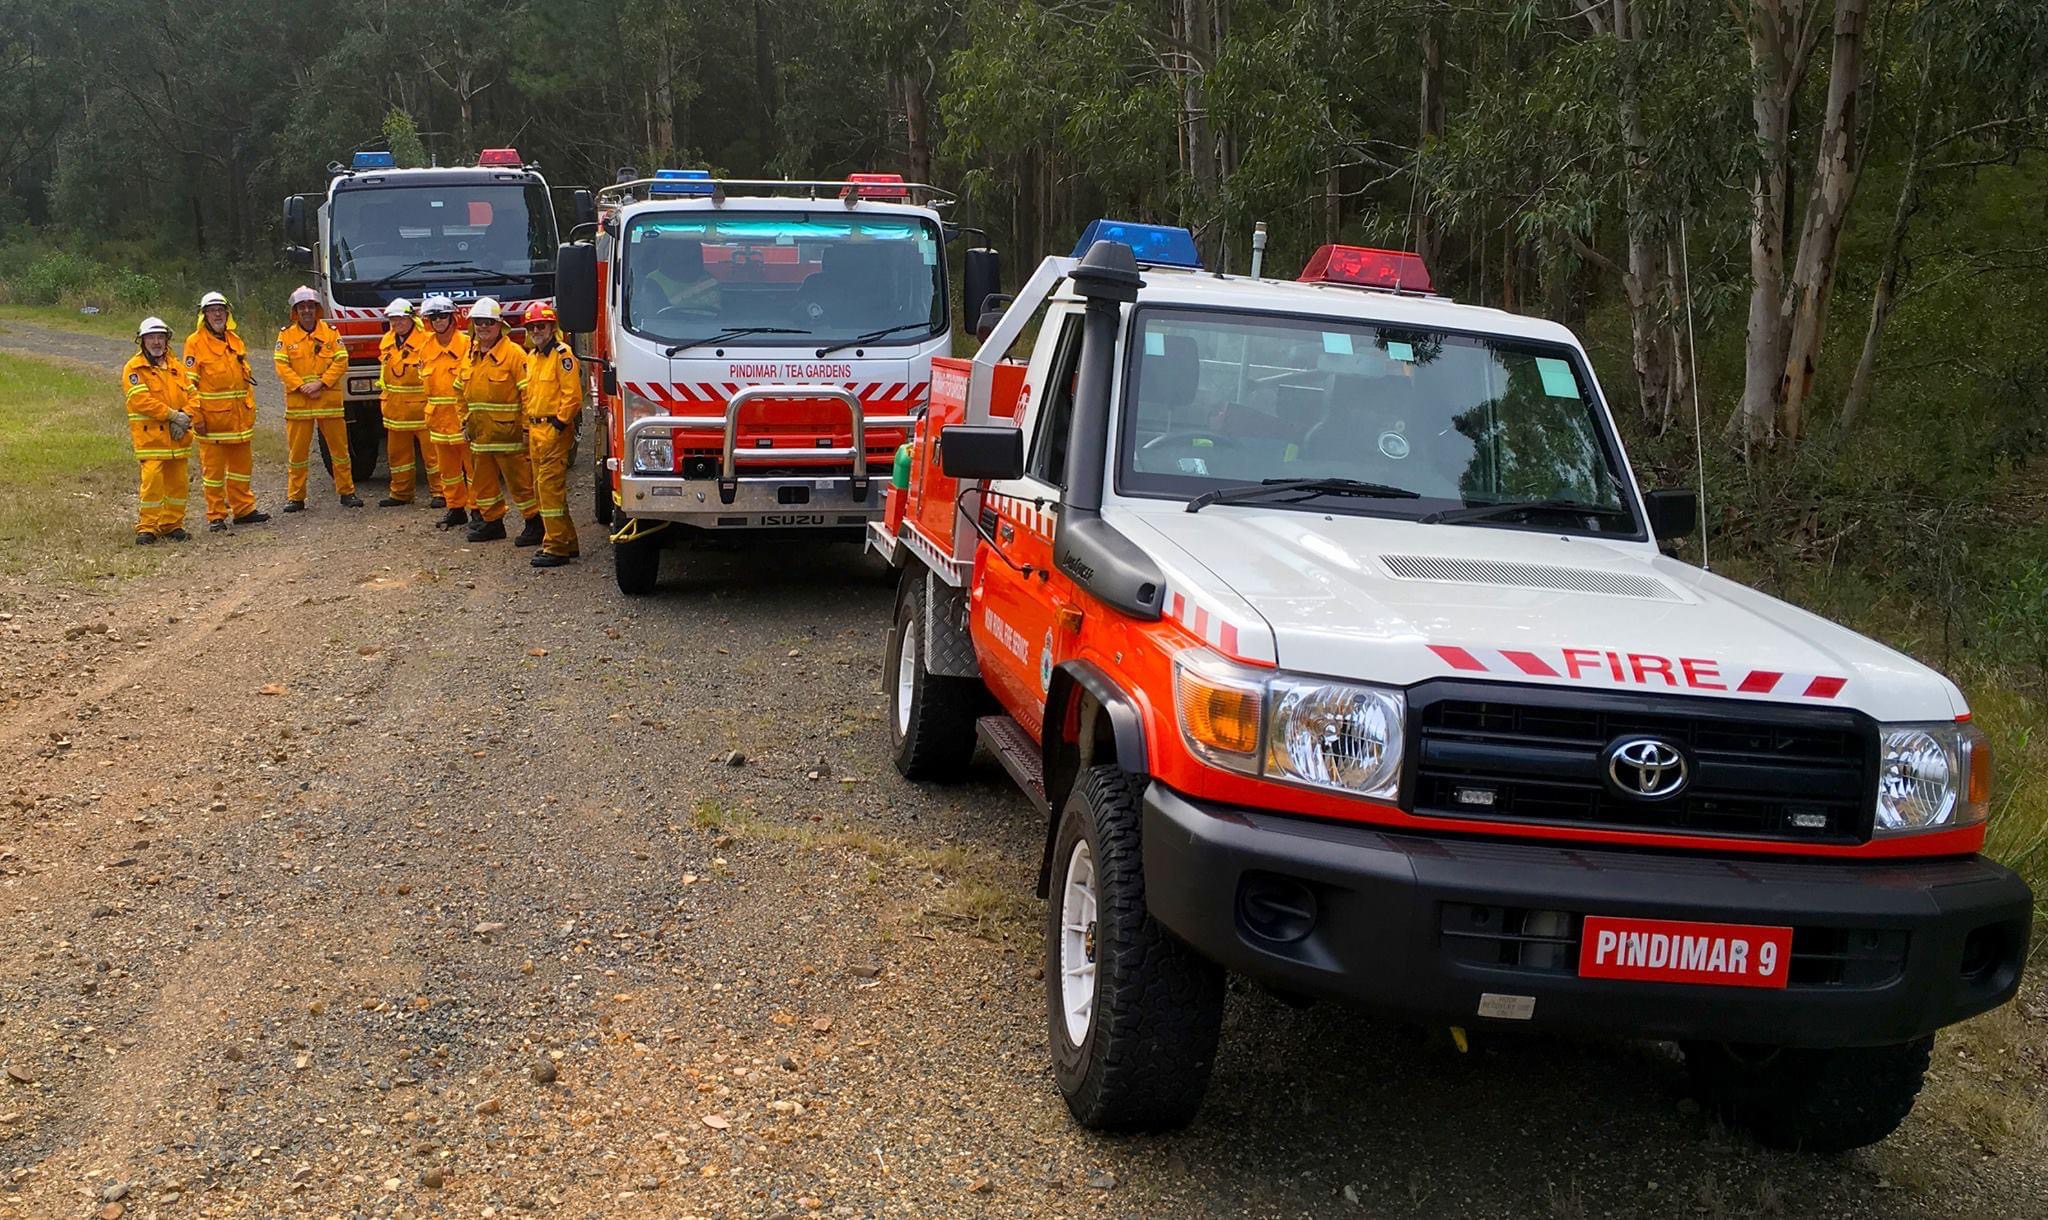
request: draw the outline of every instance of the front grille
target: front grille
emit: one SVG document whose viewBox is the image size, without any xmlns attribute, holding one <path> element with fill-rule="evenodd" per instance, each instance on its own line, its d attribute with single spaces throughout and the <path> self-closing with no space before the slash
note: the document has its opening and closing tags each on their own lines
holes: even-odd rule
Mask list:
<svg viewBox="0 0 2048 1220">
<path fill-rule="evenodd" d="M 1417 815 L 1824 843 L 1861 843 L 1870 835 L 1877 757 L 1875 725 L 1857 712 L 1742 702 L 1438 682 L 1413 688 L 1409 781 Z M 1611 782 L 1602 753 L 1619 740 L 1639 734 L 1676 745 L 1687 763 L 1688 783 L 1679 794 L 1660 801 L 1627 794 Z"/>
<path fill-rule="evenodd" d="M 1560 977 L 1577 977 L 1584 916 L 1577 913 L 1480 904 L 1448 903 L 1442 907 L 1440 926 L 1442 951 L 1448 959 L 1486 968 Z M 1787 986 L 1793 989 L 1848 989 L 1881 987 L 1897 979 L 1904 970 L 1909 938 L 1905 931 L 1794 926 Z"/>
</svg>

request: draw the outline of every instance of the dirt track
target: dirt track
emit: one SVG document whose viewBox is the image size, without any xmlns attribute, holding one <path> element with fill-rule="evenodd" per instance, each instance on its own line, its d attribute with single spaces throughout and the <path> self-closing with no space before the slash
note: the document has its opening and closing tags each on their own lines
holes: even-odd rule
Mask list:
<svg viewBox="0 0 2048 1220">
<path fill-rule="evenodd" d="M 613 590 L 603 536 L 577 504 L 587 559 L 540 574 L 504 542 L 469 547 L 432 529 L 430 509 L 338 509 L 316 472 L 313 512 L 167 549 L 159 574 L 106 593 L 0 586 L 0 746 L 18 765 L 0 785 L 0 1063 L 0 1216 L 130 1215 L 551 1216 L 995 1215 L 2044 1215 L 2039 1146 L 1986 1151 L 1974 1133 L 1930 1106 L 1887 1146 L 1831 1161 L 1764 1153 L 1691 1110 L 1674 1055 L 1652 1046 L 1482 1042 L 1472 1054 L 1329 1006 L 1298 1012 L 1252 991 L 1234 991 L 1215 1087 L 1196 1127 L 1169 1139 L 1098 1140 L 1070 1124 L 1045 1068 L 1033 881 L 1041 832 L 993 767 L 958 790 L 913 787 L 887 766 L 876 688 L 891 585 L 850 547 L 672 557 L 661 597 L 628 603 Z M 0 343 L 112 365 L 126 346 L 9 326 Z M 2043 1073 L 2043 1064 L 1960 1065 L 1944 1041 L 1938 1070 Z M 282 471 L 258 470 L 257 495 L 275 511 Z"/>
</svg>

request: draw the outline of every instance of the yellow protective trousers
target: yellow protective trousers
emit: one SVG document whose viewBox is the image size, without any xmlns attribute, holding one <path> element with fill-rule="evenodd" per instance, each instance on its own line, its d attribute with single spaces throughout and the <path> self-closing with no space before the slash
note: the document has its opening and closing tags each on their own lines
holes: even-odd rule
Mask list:
<svg viewBox="0 0 2048 1220">
<path fill-rule="evenodd" d="M 511 505 L 522 517 L 534 515 L 537 506 L 523 420 L 516 415 L 516 404 L 508 404 L 505 413 L 472 405 L 468 421 L 469 437 L 469 484 L 475 507 L 486 521 L 499 521 L 505 516 L 508 492 Z"/>
<path fill-rule="evenodd" d="M 338 414 L 312 418 L 288 416 L 286 420 L 287 457 L 287 499 L 303 502 L 306 498 L 313 438 L 316 426 L 326 443 L 333 465 L 333 482 L 338 495 L 351 495 L 355 490 L 345 421 Z"/>
<path fill-rule="evenodd" d="M 569 457 L 574 435 L 570 430 L 539 424 L 532 427 L 529 434 L 534 490 L 544 530 L 541 551 L 551 555 L 572 557 L 579 554 L 579 542 L 567 508 L 567 482 Z"/>
<path fill-rule="evenodd" d="M 189 485 L 189 457 L 182 455 L 174 458 L 145 458 L 140 460 L 137 533 L 162 536 L 181 528 L 184 522 Z"/>
<path fill-rule="evenodd" d="M 252 486 L 252 446 L 250 440 L 215 441 L 199 437 L 202 485 L 207 521 L 212 522 L 246 515 L 257 508 Z"/>
<path fill-rule="evenodd" d="M 389 492 L 392 498 L 408 502 L 415 498 L 418 474 L 422 464 L 430 496 L 444 495 L 439 469 L 438 447 L 428 438 L 422 429 L 395 428 L 387 419 L 387 456 L 390 472 Z"/>
</svg>

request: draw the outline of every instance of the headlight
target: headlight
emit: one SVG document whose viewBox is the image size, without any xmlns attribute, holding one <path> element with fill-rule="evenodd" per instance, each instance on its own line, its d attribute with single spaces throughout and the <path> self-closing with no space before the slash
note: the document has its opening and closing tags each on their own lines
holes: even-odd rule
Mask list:
<svg viewBox="0 0 2048 1220">
<path fill-rule="evenodd" d="M 1202 648 L 1180 652 L 1174 663 L 1176 713 L 1183 738 L 1193 754 L 1213 765 L 1243 773 L 1391 801 L 1398 798 L 1405 732 L 1406 699 L 1400 691 L 1358 684 L 1317 680 L 1237 665 Z"/>
<path fill-rule="evenodd" d="M 1389 800 L 1397 798 L 1404 737 L 1405 699 L 1399 692 L 1351 684 L 1276 677 L 1271 683 L 1265 771 L 1269 776 Z"/>
<path fill-rule="evenodd" d="M 1988 817 L 1991 759 L 1988 743 L 1973 723 L 1951 722 L 1883 725 L 1880 736 L 1880 762 L 1875 811 L 1877 835 L 1893 835 L 1950 829 L 1983 823 Z"/>
<path fill-rule="evenodd" d="M 666 436 L 642 436 L 635 439 L 634 464 L 636 470 L 669 472 L 674 470 L 672 437 Z"/>
</svg>

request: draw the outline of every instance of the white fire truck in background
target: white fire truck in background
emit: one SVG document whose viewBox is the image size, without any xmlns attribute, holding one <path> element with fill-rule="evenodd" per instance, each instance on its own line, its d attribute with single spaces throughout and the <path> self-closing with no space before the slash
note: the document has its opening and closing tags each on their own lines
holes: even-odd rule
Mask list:
<svg viewBox="0 0 2048 1220">
<path fill-rule="evenodd" d="M 384 307 L 400 296 L 417 302 L 430 294 L 448 295 L 463 308 L 480 296 L 496 296 L 515 320 L 532 301 L 554 298 L 557 227 L 548 186 L 537 164 L 527 164 L 515 148 L 483 149 L 475 166 L 399 169 L 389 151 L 356 152 L 349 168 L 334 164 L 324 193 L 292 195 L 283 202 L 287 262 L 307 271 L 327 315 L 348 348 L 351 364 L 344 383 L 351 458 L 357 479 L 374 474 L 385 446 L 377 390 L 378 343 L 384 328 Z M 590 192 L 578 190 L 574 202 L 579 224 L 595 217 Z"/>
<path fill-rule="evenodd" d="M 666 542 L 701 533 L 838 532 L 855 541 L 880 513 L 894 455 L 929 396 L 932 358 L 952 348 L 947 246 L 960 232 L 940 217 L 951 196 L 895 174 L 857 174 L 831 181 L 719 180 L 705 170 L 664 170 L 600 190 L 595 239 L 561 247 L 558 307 L 563 330 L 591 336 L 586 352 L 601 371 L 597 408 L 596 501 L 600 520 L 612 526 L 616 581 L 627 595 L 652 592 Z M 995 251 L 975 248 L 963 255 L 963 310 L 975 316 L 998 287 Z"/>
</svg>

